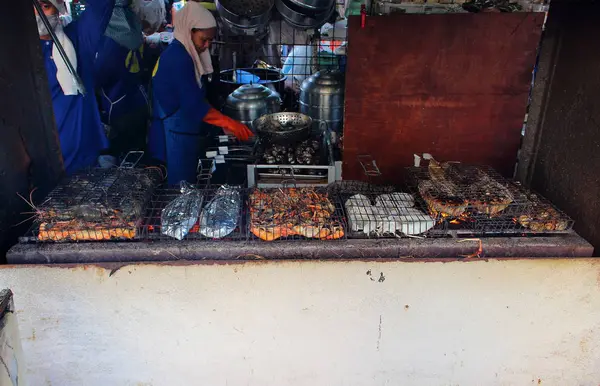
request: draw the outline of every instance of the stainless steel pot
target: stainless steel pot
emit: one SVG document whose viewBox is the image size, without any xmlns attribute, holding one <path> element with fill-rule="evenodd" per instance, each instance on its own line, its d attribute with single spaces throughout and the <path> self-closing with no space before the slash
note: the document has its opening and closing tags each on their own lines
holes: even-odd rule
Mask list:
<svg viewBox="0 0 600 386">
<path fill-rule="evenodd" d="M 280 111 L 281 103 L 281 99 L 278 93 L 258 84 L 248 84 L 240 87 L 228 96 L 223 110 L 224 114 L 241 122 L 253 129 L 253 122 L 260 117 L 266 114 L 276 113 Z"/>
<path fill-rule="evenodd" d="M 215 5 L 220 17 L 226 21 L 226 25 L 241 29 L 257 29 L 267 24 L 269 20 L 273 6 L 274 0 L 215 0 Z"/>
<path fill-rule="evenodd" d="M 332 15 L 335 9 L 334 4 L 328 9 L 318 11 L 303 7 L 288 0 L 276 0 L 275 3 L 276 8 L 288 24 L 297 29 L 315 29 L 321 27 Z"/>
<path fill-rule="evenodd" d="M 316 73 L 304 80 L 301 86 L 300 97 L 300 112 L 309 116 L 313 119 L 313 130 L 318 131 L 321 122 L 326 122 L 330 130 L 340 136 L 343 128 L 344 96 L 345 85 L 343 73 L 336 70 L 324 70 Z"/>
</svg>

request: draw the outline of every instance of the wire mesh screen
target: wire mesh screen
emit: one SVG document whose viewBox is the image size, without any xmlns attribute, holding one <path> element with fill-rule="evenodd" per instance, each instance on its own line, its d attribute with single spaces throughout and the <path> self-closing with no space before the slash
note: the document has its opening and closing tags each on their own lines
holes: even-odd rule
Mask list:
<svg viewBox="0 0 600 386">
<path fill-rule="evenodd" d="M 328 193 L 326 189 L 312 188 L 278 188 L 276 189 L 254 189 L 250 191 L 248 202 L 248 232 L 250 239 L 260 239 L 265 241 L 284 240 L 303 240 L 308 239 L 331 240 L 337 240 L 346 238 L 345 231 L 346 227 L 342 204 L 336 196 Z"/>
<path fill-rule="evenodd" d="M 290 111 L 297 111 L 300 86 L 303 81 L 315 72 L 327 69 L 345 71 L 346 58 L 345 53 L 346 37 L 344 29 L 328 24 L 321 28 L 310 30 L 297 29 L 284 21 L 275 13 L 272 20 L 264 27 L 251 35 L 244 34 L 234 30 L 224 22 L 220 22 L 219 35 L 213 44 L 212 53 L 220 73 L 220 84 L 221 94 L 219 102 L 223 104 L 226 96 L 242 84 L 257 83 L 270 87 L 281 94 L 284 104 L 283 109 Z"/>
<path fill-rule="evenodd" d="M 137 228 L 141 222 L 147 203 L 154 189 L 162 180 L 162 172 L 159 168 L 136 169 L 116 169 L 94 169 L 73 175 L 60 183 L 48 196 L 45 202 L 36 207 L 31 203 L 34 210 L 35 220 L 30 230 L 20 241 L 25 242 L 41 241 L 48 242 L 118 240 L 132 240 L 138 236 Z"/>
<path fill-rule="evenodd" d="M 187 197 L 178 189 L 161 189 L 153 196 L 139 233 L 142 240 L 154 241 L 159 240 L 170 240 L 176 238 L 188 240 L 228 240 L 243 241 L 247 239 L 243 222 L 245 211 L 245 190 L 235 187 L 224 186 L 219 188 L 208 188 L 195 190 L 195 196 Z M 171 207 L 179 201 L 178 207 L 168 218 L 166 214 L 169 206 Z M 165 229 L 170 226 L 170 230 Z"/>
<path fill-rule="evenodd" d="M 567 232 L 572 229 L 573 221 L 548 201 L 505 179 L 492 169 L 486 166 L 465 165 L 460 163 L 438 163 L 434 161 L 427 167 L 409 168 L 408 187 L 422 205 L 435 220 L 439 227 L 455 235 L 502 235 Z"/>
</svg>

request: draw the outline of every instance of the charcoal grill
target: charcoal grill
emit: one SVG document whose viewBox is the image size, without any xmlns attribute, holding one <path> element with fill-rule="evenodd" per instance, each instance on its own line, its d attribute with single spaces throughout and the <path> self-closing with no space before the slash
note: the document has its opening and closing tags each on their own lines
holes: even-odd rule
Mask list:
<svg viewBox="0 0 600 386">
<path fill-rule="evenodd" d="M 512 181 L 507 180 L 490 167 L 478 165 L 466 165 L 466 170 L 479 170 L 483 172 L 496 184 L 505 188 L 510 192 L 512 199 L 510 203 L 487 205 L 492 208 L 497 205 L 491 212 L 498 212 L 493 214 L 482 213 L 481 204 L 474 204 L 490 194 L 489 190 L 477 187 L 473 188 L 475 182 L 467 175 L 460 178 L 453 178 L 456 171 L 450 170 L 450 176 L 459 194 L 466 199 L 465 210 L 457 217 L 436 211 L 422 196 L 419 191 L 419 184 L 425 181 L 430 181 L 431 177 L 427 167 L 414 167 L 408 168 L 407 188 L 416 198 L 417 206 L 426 211 L 434 218 L 437 224 L 435 228 L 429 232 L 430 236 L 438 236 L 449 235 L 455 237 L 484 236 L 536 236 L 571 233 L 574 223 L 571 218 L 543 197 L 527 189 Z"/>
<path fill-rule="evenodd" d="M 313 133 L 311 137 L 321 142 L 320 153 L 321 164 L 315 165 L 305 165 L 281 163 L 277 164 L 267 164 L 264 160 L 264 154 L 270 142 L 264 140 L 260 140 L 256 142 L 254 154 L 257 161 L 253 164 L 247 165 L 247 182 L 249 188 L 272 188 L 281 187 L 287 185 L 302 186 L 325 187 L 336 181 L 336 169 L 340 165 L 334 161 L 332 145 L 327 134 Z"/>
<path fill-rule="evenodd" d="M 103 169 L 93 169 L 70 176 L 62 181 L 35 210 L 35 220 L 27 233 L 19 241 L 23 243 L 38 242 L 62 242 L 116 240 L 132 240 L 138 237 L 137 228 L 141 222 L 145 210 L 145 206 L 152 194 L 153 190 L 163 179 L 162 169 L 154 167 L 142 169 L 125 168 Z"/>
</svg>

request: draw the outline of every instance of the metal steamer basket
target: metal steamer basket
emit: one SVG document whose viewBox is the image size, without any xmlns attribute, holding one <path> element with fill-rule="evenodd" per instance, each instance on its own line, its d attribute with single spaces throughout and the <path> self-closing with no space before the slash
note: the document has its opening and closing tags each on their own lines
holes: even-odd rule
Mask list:
<svg viewBox="0 0 600 386">
<path fill-rule="evenodd" d="M 312 119 L 308 116 L 300 113 L 286 112 L 277 113 L 264 115 L 255 120 L 252 125 L 260 139 L 268 143 L 289 144 L 304 140 L 308 138 L 310 134 L 312 126 Z"/>
</svg>

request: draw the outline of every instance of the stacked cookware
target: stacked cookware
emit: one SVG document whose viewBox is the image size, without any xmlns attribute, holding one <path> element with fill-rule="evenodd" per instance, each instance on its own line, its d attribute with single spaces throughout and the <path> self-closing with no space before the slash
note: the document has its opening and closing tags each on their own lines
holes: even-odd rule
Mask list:
<svg viewBox="0 0 600 386">
<path fill-rule="evenodd" d="M 221 18 L 222 22 L 228 30 L 234 34 L 241 35 L 256 35 L 265 31 L 271 15 L 271 11 L 274 4 L 274 0 L 215 0 L 216 8 Z"/>
<path fill-rule="evenodd" d="M 275 6 L 286 22 L 296 29 L 315 29 L 320 27 L 330 19 L 335 10 L 335 0 L 275 0 Z"/>
</svg>

